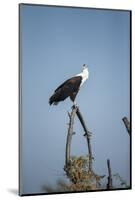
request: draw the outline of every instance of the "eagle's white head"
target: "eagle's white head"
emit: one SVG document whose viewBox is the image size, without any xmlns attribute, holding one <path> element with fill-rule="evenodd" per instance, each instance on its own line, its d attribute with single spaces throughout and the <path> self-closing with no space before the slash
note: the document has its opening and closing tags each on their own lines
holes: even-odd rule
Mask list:
<svg viewBox="0 0 135 200">
<path fill-rule="evenodd" d="M 83 82 L 87 80 L 89 76 L 88 65 L 84 64 L 83 66 L 82 73 L 81 74 L 83 78 Z"/>
<path fill-rule="evenodd" d="M 82 72 L 76 75 L 77 76 L 82 76 L 82 81 L 80 86 L 84 85 L 83 84 L 89 77 L 88 65 L 84 64 L 83 65 Z"/>
<path fill-rule="evenodd" d="M 83 64 L 83 69 L 81 70 L 83 70 L 87 69 L 88 71 L 88 65 L 87 64 Z"/>
</svg>

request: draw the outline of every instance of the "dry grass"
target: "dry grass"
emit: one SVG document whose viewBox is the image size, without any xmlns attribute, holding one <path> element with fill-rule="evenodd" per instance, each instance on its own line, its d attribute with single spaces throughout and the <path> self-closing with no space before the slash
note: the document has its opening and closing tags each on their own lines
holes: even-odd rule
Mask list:
<svg viewBox="0 0 135 200">
<path fill-rule="evenodd" d="M 71 156 L 71 161 L 69 167 L 68 165 L 68 169 L 65 169 L 67 178 L 69 179 L 69 183 L 66 182 L 62 180 L 58 180 L 57 182 L 57 186 L 58 187 L 54 188 L 50 186 L 44 186 L 44 190 L 50 193 L 57 192 L 64 192 L 83 191 L 88 191 L 101 189 L 100 185 L 100 181 L 103 177 L 96 174 L 92 171 L 89 172 L 88 167 L 89 161 L 89 157 L 87 156 L 74 157 L 76 156 L 72 157 Z"/>
<path fill-rule="evenodd" d="M 67 177 L 68 177 L 71 183 L 67 188 L 70 191 L 84 191 L 97 190 L 99 188 L 101 176 L 96 175 L 93 171 L 90 171 L 88 170 L 89 158 L 88 156 L 84 156 L 76 157 L 75 156 L 71 158 L 71 160 L 70 164 L 66 170 Z"/>
</svg>

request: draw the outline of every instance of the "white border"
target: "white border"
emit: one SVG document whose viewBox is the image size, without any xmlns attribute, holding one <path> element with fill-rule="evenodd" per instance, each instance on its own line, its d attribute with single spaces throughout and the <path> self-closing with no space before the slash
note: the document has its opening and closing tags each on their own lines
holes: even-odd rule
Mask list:
<svg viewBox="0 0 135 200">
<path fill-rule="evenodd" d="M 32 3 L 56 5 L 63 5 L 85 7 L 105 8 L 124 9 L 129 9 L 133 10 L 133 14 L 132 21 L 135 21 L 135 1 L 133 0 L 96 0 L 84 0 L 86 1 L 78 0 L 34 0 L 25 1 L 11 0 L 13 1 L 6 0 L 2 0 L 0 6 L 0 70 L 0 137 L 1 135 L 0 142 L 0 199 L 4 200 L 6 199 L 15 200 L 21 198 L 15 194 L 18 188 L 18 3 Z M 135 180 L 134 182 L 135 174 L 135 155 L 132 160 L 133 162 L 133 190 L 124 191 L 104 192 L 85 193 L 53 195 L 45 196 L 38 196 L 24 197 L 31 199 L 43 199 L 43 198 L 60 200 L 64 198 L 65 199 L 79 199 L 77 198 L 84 199 L 106 199 L 132 199 L 133 195 L 135 195 Z M 132 140 L 133 142 L 133 156 L 135 151 L 134 137 L 135 133 L 135 115 L 133 111 L 133 134 Z M 135 33 L 135 24 L 134 22 L 132 26 L 133 32 L 133 47 L 132 51 L 135 56 L 135 41 L 134 37 Z M 135 83 L 132 77 L 133 83 L 133 89 L 132 102 L 135 102 L 135 94 L 134 85 Z M 132 75 L 135 75 L 135 71 L 133 67 L 132 71 Z M 132 65 L 134 66 L 135 62 L 134 59 Z M 133 110 L 135 111 L 134 103 L 133 105 Z"/>
</svg>

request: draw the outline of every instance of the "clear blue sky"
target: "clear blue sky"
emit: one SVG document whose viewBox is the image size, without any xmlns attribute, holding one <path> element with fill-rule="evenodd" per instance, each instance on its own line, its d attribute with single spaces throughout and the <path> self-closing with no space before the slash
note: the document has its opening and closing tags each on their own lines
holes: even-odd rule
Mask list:
<svg viewBox="0 0 135 200">
<path fill-rule="evenodd" d="M 42 186 L 51 184 L 55 186 L 57 179 L 61 178 L 65 179 L 63 168 L 65 159 L 65 146 L 66 142 L 68 118 L 67 111 L 71 110 L 72 102 L 68 99 L 57 106 L 49 106 L 48 100 L 57 86 L 70 77 L 80 72 L 83 64 L 88 64 L 90 76 L 88 80 L 81 89 L 76 100 L 84 117 L 89 130 L 93 132 L 92 139 L 92 144 L 93 156 L 95 157 L 94 166 L 96 173 L 103 175 L 107 173 L 107 169 L 106 160 L 109 158 L 111 162 L 113 174 L 118 172 L 129 184 L 129 172 L 130 168 L 129 161 L 129 136 L 121 119 L 126 115 L 129 119 L 130 111 L 130 98 L 129 94 L 130 82 L 129 78 L 130 60 L 130 51 L 129 12 L 111 11 L 103 10 L 48 7 L 33 6 L 21 5 L 21 59 L 22 81 L 22 106 L 21 161 L 21 171 L 22 193 L 43 193 Z M 76 118 L 75 130 L 77 134 L 73 137 L 72 150 L 72 155 L 83 155 L 87 154 L 87 147 L 82 128 Z"/>
</svg>

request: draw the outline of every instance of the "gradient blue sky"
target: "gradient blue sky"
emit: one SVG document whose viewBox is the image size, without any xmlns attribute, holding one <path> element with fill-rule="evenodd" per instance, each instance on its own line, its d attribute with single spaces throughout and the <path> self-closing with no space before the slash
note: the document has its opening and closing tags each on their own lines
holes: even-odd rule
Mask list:
<svg viewBox="0 0 135 200">
<path fill-rule="evenodd" d="M 65 159 L 65 149 L 68 119 L 67 112 L 71 110 L 72 102 L 68 99 L 57 106 L 49 106 L 48 100 L 57 86 L 70 77 L 80 72 L 84 63 L 88 64 L 90 76 L 88 81 L 84 84 L 79 93 L 76 100 L 84 117 L 89 130 L 93 132 L 92 139 L 92 145 L 93 155 L 95 159 L 94 163 L 94 167 L 97 174 L 107 174 L 107 169 L 106 160 L 109 158 L 111 162 L 113 174 L 118 172 L 129 184 L 129 172 L 130 168 L 129 161 L 129 136 L 121 119 L 126 115 L 129 119 L 130 111 L 130 78 L 130 28 L 130 13 L 126 11 L 118 11 L 87 9 L 82 9 L 21 5 L 20 15 L 21 23 L 21 28 L 20 32 L 21 38 L 21 60 L 22 82 L 22 117 L 21 146 L 21 191 L 23 194 L 44 192 L 42 186 L 50 184 L 54 186 L 59 178 L 65 179 L 63 168 Z M 72 155 L 83 155 L 87 154 L 87 147 L 82 128 L 76 118 L 75 130 L 77 134 L 73 137 L 72 150 Z"/>
</svg>

